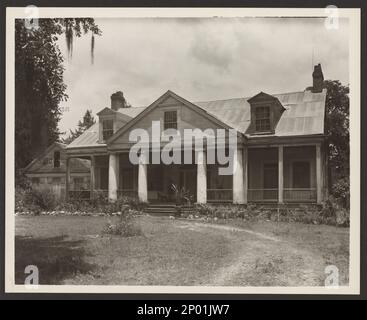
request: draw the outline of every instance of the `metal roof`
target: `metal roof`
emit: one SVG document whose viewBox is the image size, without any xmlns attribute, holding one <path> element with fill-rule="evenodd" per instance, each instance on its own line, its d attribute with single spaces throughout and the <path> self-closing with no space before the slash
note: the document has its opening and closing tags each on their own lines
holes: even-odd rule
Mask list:
<svg viewBox="0 0 367 320">
<path fill-rule="evenodd" d="M 94 124 L 82 134 L 73 141 L 67 146 L 67 149 L 72 148 L 78 147 L 99 146 L 104 146 L 106 145 L 98 142 L 99 138 L 99 125 L 98 121 Z"/>
<path fill-rule="evenodd" d="M 276 97 L 285 108 L 277 125 L 275 131 L 271 136 L 296 136 L 324 134 L 324 121 L 325 109 L 326 91 L 325 89 L 320 93 L 313 93 L 309 90 L 298 92 L 279 94 L 272 95 Z M 250 124 L 250 105 L 248 101 L 251 97 L 246 98 L 238 98 L 222 100 L 194 102 L 192 103 L 201 108 L 213 116 L 240 132 L 245 134 Z M 105 144 L 98 143 L 99 127 L 98 122 L 67 146 L 67 148 L 85 147 L 92 146 L 105 146 Z M 143 111 L 147 107 L 133 107 L 119 109 L 118 111 L 132 118 L 134 118 Z"/>
<path fill-rule="evenodd" d="M 314 93 L 307 91 L 272 95 L 279 100 L 286 110 L 282 114 L 280 119 L 276 127 L 275 132 L 272 136 L 291 136 L 324 134 L 324 120 L 325 108 L 326 90 L 320 93 Z M 250 98 L 238 98 L 233 99 L 204 102 L 195 102 L 195 104 L 212 114 L 240 132 L 245 134 L 250 124 L 250 105 L 247 100 Z"/>
</svg>

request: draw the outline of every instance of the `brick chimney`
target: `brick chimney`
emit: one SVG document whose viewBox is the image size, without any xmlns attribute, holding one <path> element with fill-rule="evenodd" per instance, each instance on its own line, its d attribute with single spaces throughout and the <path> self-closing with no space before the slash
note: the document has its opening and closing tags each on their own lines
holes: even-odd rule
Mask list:
<svg viewBox="0 0 367 320">
<path fill-rule="evenodd" d="M 111 95 L 111 109 L 115 110 L 116 111 L 121 108 L 126 108 L 128 107 L 127 103 L 125 99 L 122 91 L 117 91 Z"/>
<path fill-rule="evenodd" d="M 323 73 L 321 68 L 321 64 L 319 62 L 319 64 L 314 66 L 314 70 L 312 74 L 313 79 L 313 83 L 312 92 L 316 93 L 321 92 L 322 92 L 324 79 Z"/>
</svg>

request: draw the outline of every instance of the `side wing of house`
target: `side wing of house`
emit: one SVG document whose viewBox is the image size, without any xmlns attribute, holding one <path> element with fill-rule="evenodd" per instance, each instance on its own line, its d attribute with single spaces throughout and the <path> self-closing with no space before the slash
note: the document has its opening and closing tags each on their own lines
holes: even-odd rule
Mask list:
<svg viewBox="0 0 367 320">
<path fill-rule="evenodd" d="M 25 176 L 29 178 L 33 187 L 43 187 L 52 188 L 60 197 L 64 195 L 65 191 L 66 159 L 66 151 L 65 149 L 66 145 L 56 142 L 51 145 L 41 154 L 30 163 L 24 170 Z M 70 163 L 71 183 L 76 186 L 80 186 L 80 187 L 89 185 L 90 167 L 90 163 L 88 160 L 80 159 L 71 159 Z"/>
</svg>

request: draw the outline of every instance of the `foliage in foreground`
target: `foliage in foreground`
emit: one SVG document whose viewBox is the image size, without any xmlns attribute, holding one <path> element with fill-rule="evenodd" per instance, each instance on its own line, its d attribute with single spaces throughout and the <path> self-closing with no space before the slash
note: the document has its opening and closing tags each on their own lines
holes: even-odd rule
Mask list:
<svg viewBox="0 0 367 320">
<path fill-rule="evenodd" d="M 223 205 L 199 204 L 195 206 L 195 210 L 200 216 L 204 216 L 213 219 L 234 219 L 238 218 L 249 221 L 266 220 L 289 222 L 296 222 L 310 224 L 324 224 L 338 226 L 349 226 L 349 210 L 346 209 L 335 199 L 331 197 L 323 203 L 321 207 L 312 205 L 304 205 L 293 208 L 288 207 L 270 208 L 264 207 L 257 205 Z"/>
<path fill-rule="evenodd" d="M 91 200 L 87 200 L 79 198 L 70 199 L 68 202 L 57 198 L 50 188 L 16 188 L 15 205 L 15 212 L 28 212 L 36 214 L 45 211 L 49 212 L 53 211 L 61 213 L 95 213 L 112 214 L 121 212 L 125 206 L 134 211 L 141 211 L 145 208 L 145 203 L 140 203 L 137 198 L 131 197 L 122 197 L 113 203 L 109 202 L 106 196 L 102 193 L 96 192 L 94 198 Z"/>
<path fill-rule="evenodd" d="M 292 208 L 285 206 L 277 208 L 269 208 L 251 204 L 247 205 L 237 205 L 229 204 L 225 205 L 201 204 L 196 204 L 187 211 L 182 211 L 179 216 L 194 216 L 203 217 L 211 219 L 241 219 L 250 221 L 259 220 L 266 220 L 290 222 L 296 222 L 312 224 L 324 224 L 340 226 L 349 226 L 349 211 L 341 200 L 330 196 L 321 206 L 309 205 L 303 205 L 298 207 Z M 145 209 L 146 204 L 133 197 L 122 197 L 113 203 L 109 202 L 105 194 L 97 192 L 92 200 L 73 199 L 67 202 L 57 199 L 50 189 L 44 188 L 35 189 L 29 188 L 27 189 L 17 188 L 15 200 L 15 212 L 29 212 L 37 215 L 43 211 L 62 213 L 85 214 L 104 214 L 109 215 L 118 213 L 123 217 L 123 212 L 126 208 L 136 213 L 141 212 Z M 111 232 L 115 232 L 119 233 L 120 231 L 114 227 Z"/>
<path fill-rule="evenodd" d="M 128 237 L 139 236 L 143 235 L 143 232 L 141 228 L 134 219 L 133 215 L 129 213 L 130 212 L 126 209 L 125 209 L 120 216 L 118 222 L 114 224 L 110 221 L 107 223 L 102 231 L 102 234 L 114 235 L 124 237 Z"/>
</svg>

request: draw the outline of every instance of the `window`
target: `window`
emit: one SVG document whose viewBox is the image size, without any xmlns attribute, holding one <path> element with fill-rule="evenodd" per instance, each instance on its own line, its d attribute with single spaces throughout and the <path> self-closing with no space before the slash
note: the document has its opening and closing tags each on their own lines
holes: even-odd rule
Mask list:
<svg viewBox="0 0 367 320">
<path fill-rule="evenodd" d="M 105 141 L 110 137 L 113 135 L 113 120 L 103 120 L 102 125 L 102 132 L 103 140 Z"/>
<path fill-rule="evenodd" d="M 83 182 L 84 182 L 82 177 L 75 177 L 73 178 L 74 186 L 74 190 L 83 190 L 84 188 L 84 186 Z"/>
<path fill-rule="evenodd" d="M 177 111 L 168 111 L 164 112 L 164 130 L 169 129 L 177 129 Z"/>
<path fill-rule="evenodd" d="M 31 180 L 32 184 L 35 184 L 36 185 L 40 183 L 40 179 L 37 177 L 32 177 Z"/>
<path fill-rule="evenodd" d="M 53 177 L 52 179 L 52 183 L 55 184 L 61 184 L 61 177 Z"/>
<path fill-rule="evenodd" d="M 308 162 L 294 162 L 293 165 L 293 188 L 310 188 L 311 183 L 310 182 L 310 163 Z"/>
<path fill-rule="evenodd" d="M 257 107 L 255 111 L 255 117 L 256 131 L 264 132 L 265 131 L 270 131 L 270 108 L 266 106 L 264 107 Z"/>
<path fill-rule="evenodd" d="M 59 151 L 55 151 L 54 154 L 54 168 L 59 168 L 60 166 L 60 153 Z"/>
</svg>

